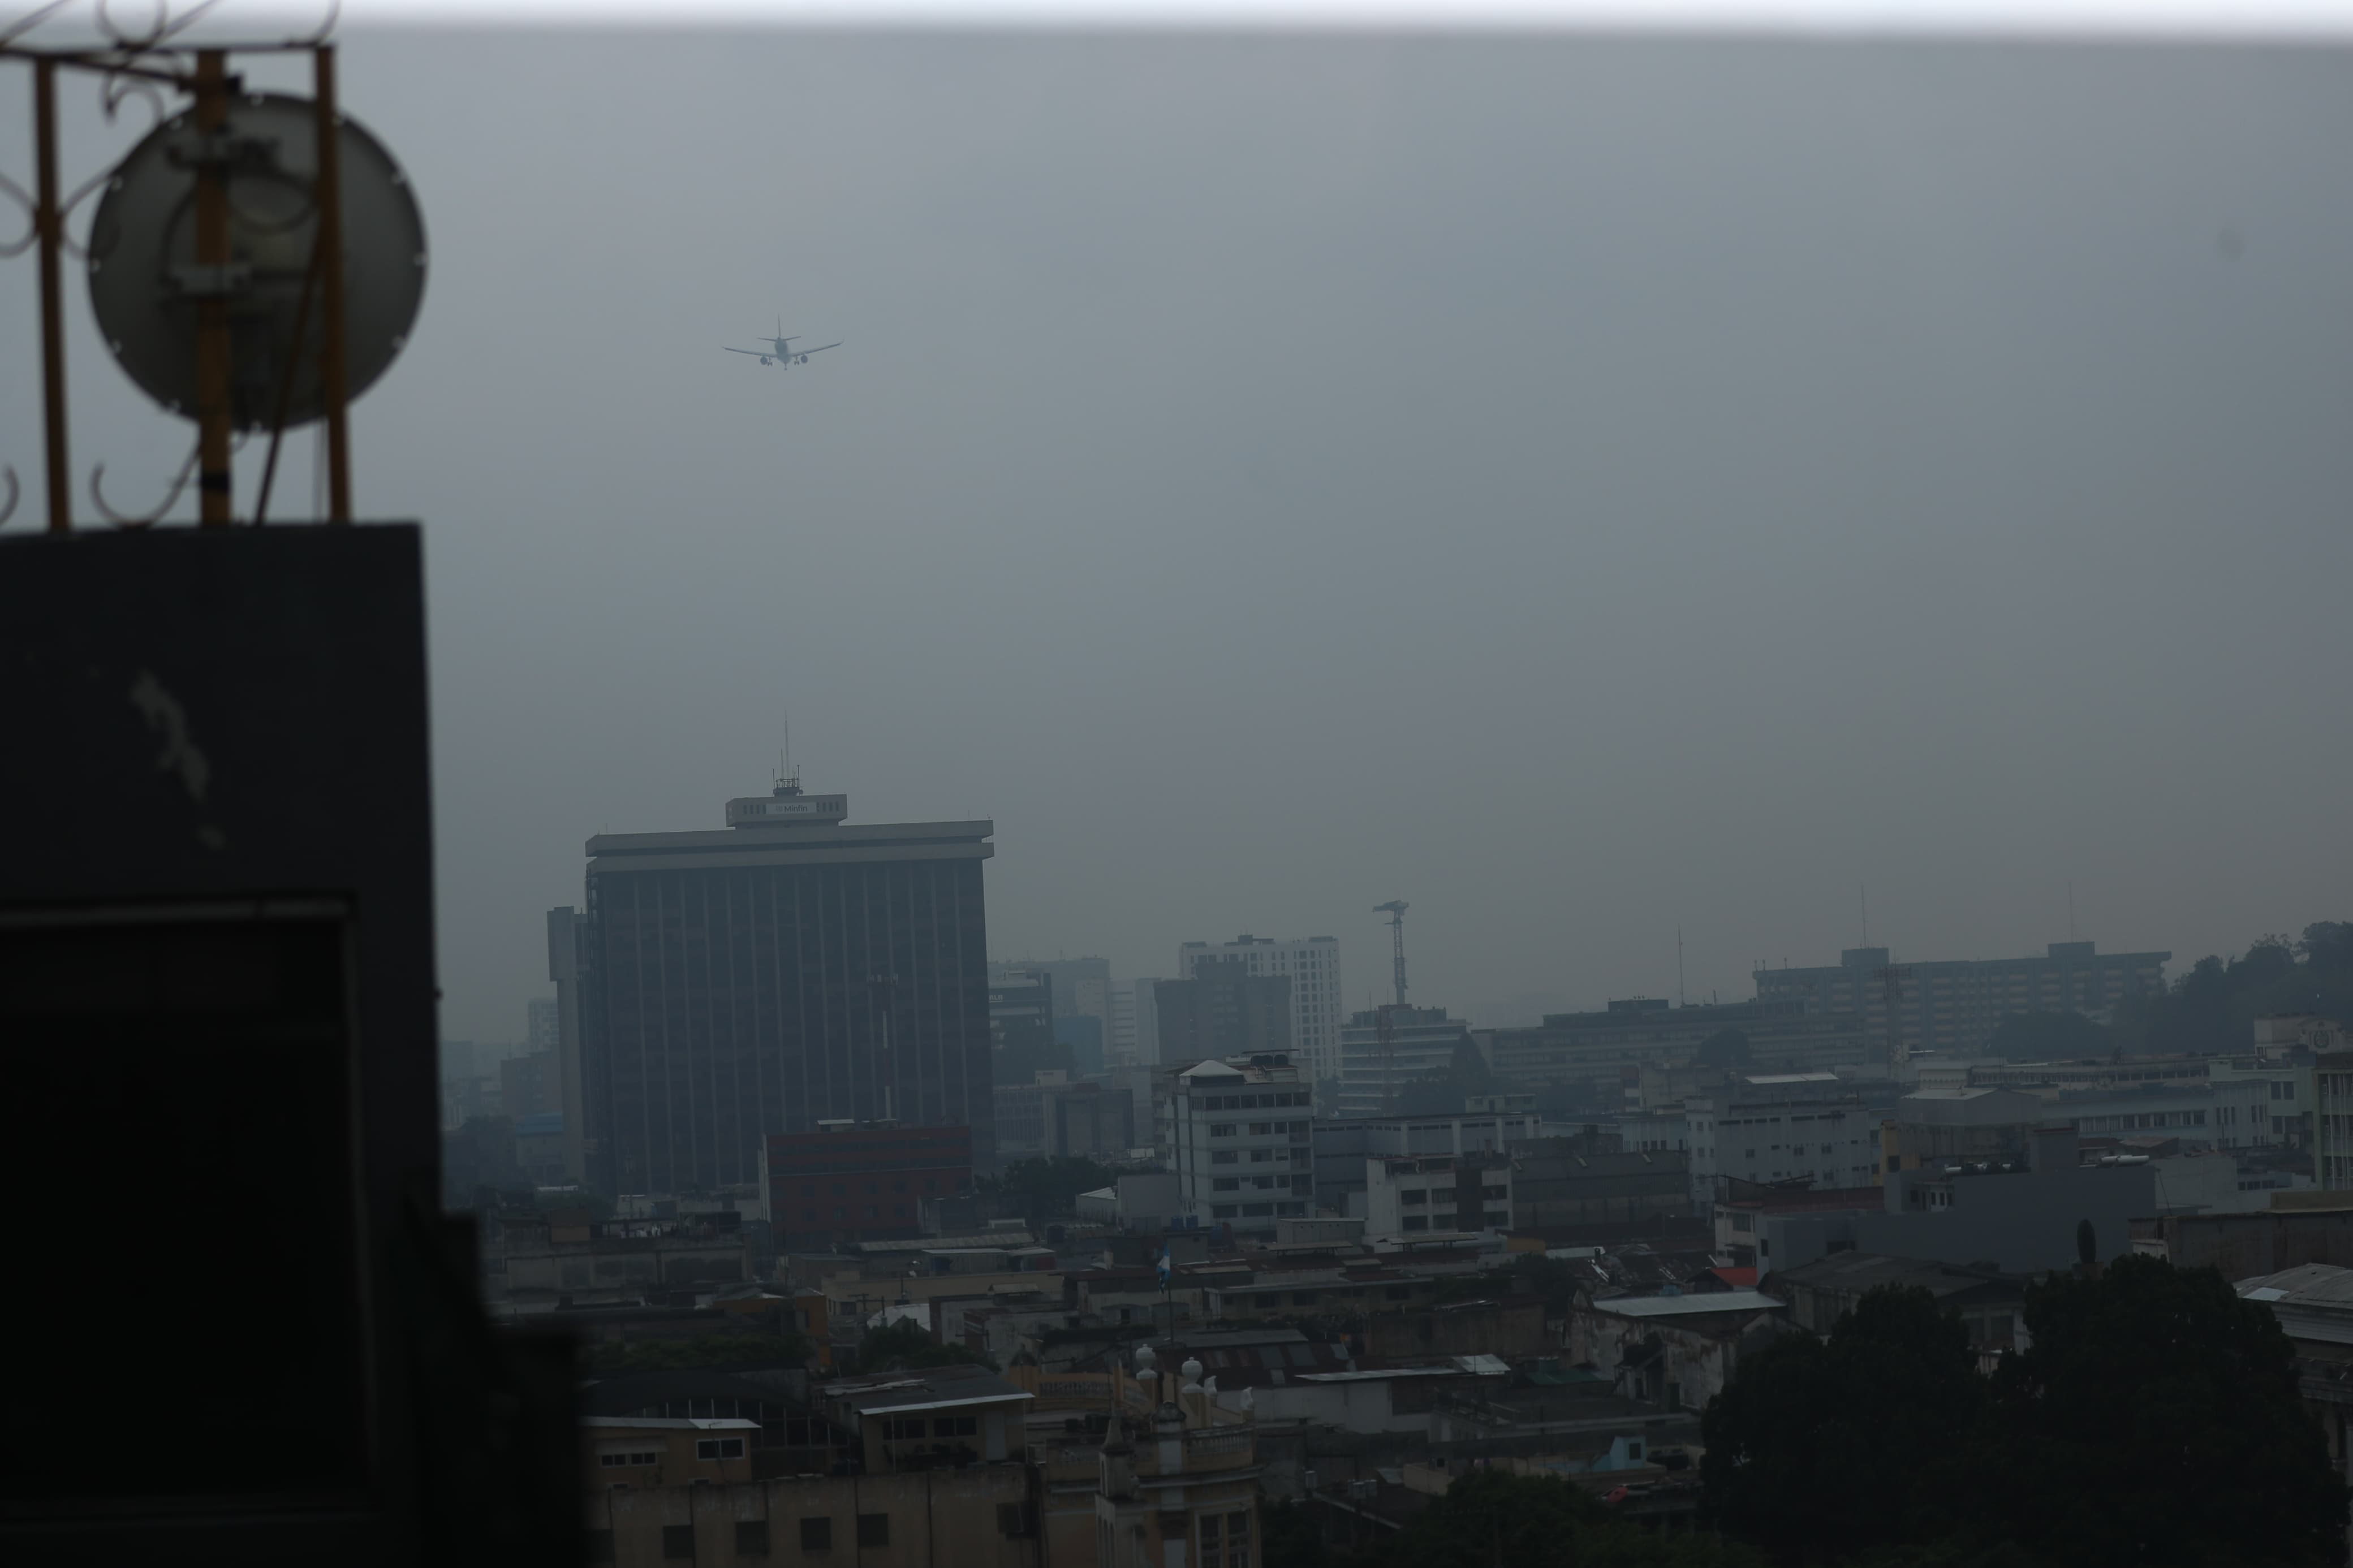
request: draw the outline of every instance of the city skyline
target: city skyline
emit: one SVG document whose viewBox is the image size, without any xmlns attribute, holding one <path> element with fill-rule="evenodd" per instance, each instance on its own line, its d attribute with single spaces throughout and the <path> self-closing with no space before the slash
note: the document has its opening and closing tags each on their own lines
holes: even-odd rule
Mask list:
<svg viewBox="0 0 2353 1568">
<path fill-rule="evenodd" d="M 1805 45 L 1735 40 L 856 35 L 378 32 L 347 54 L 343 97 L 411 176 L 436 259 L 414 338 L 354 416 L 358 513 L 425 520 L 442 1022 L 458 1037 L 508 1037 L 542 971 L 542 910 L 580 901 L 579 847 L 596 832 L 713 827 L 710 804 L 761 788 L 789 723 L 811 786 L 854 791 L 867 820 L 994 819 L 993 952 L 1100 952 L 1126 974 L 1153 974 L 1180 941 L 1244 930 L 1338 937 L 1353 1008 L 1378 984 L 1377 903 L 1408 900 L 1414 996 L 1465 1012 L 1542 992 L 1570 1006 L 1676 991 L 1676 927 L 1687 993 L 1745 998 L 1752 963 L 1828 963 L 1862 935 L 1921 959 L 2032 953 L 2073 930 L 2112 951 L 2237 952 L 2258 933 L 2341 917 L 2353 844 L 2315 826 L 2353 735 L 2328 721 L 2353 457 L 2336 419 L 2353 345 L 2353 204 L 2333 151 L 2353 130 L 2353 61 L 2339 51 Z M 120 496 L 164 495 L 185 450 L 75 309 L 66 322 L 78 442 Z M 712 347 L 779 310 L 850 342 L 821 375 L 744 377 Z M 0 268 L 0 362 L 36 363 L 32 268 Z M 94 99 L 63 97 L 68 147 L 113 145 Z M 0 384 L 0 429 L 37 428 L 34 377 Z M 627 77 L 647 112 L 616 117 L 573 84 Z M 307 440 L 280 484 L 309 483 Z"/>
</svg>

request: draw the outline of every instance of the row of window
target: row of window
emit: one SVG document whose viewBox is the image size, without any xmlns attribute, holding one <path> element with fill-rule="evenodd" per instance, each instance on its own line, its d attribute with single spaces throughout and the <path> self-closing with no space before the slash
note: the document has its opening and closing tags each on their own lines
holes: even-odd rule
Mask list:
<svg viewBox="0 0 2353 1568">
<path fill-rule="evenodd" d="M 923 1179 L 923 1194 L 934 1194 L 942 1191 L 942 1177 L 927 1176 Z M 813 1181 L 805 1181 L 800 1184 L 800 1195 L 805 1198 L 818 1196 L 820 1184 Z M 907 1194 L 910 1190 L 910 1178 L 899 1177 L 892 1179 L 891 1191 L 894 1194 Z M 838 1197 L 848 1195 L 848 1185 L 845 1182 L 836 1181 L 829 1184 L 830 1195 Z M 878 1180 L 870 1179 L 863 1182 L 862 1192 L 868 1195 L 879 1195 Z M 961 1193 L 968 1186 L 967 1177 L 953 1177 L 954 1190 Z"/>
<path fill-rule="evenodd" d="M 975 1436 L 978 1430 L 978 1419 L 975 1415 L 934 1417 L 928 1422 L 922 1416 L 892 1417 L 882 1420 L 882 1435 L 886 1439 L 900 1440 L 929 1436 L 944 1438 Z"/>
<path fill-rule="evenodd" d="M 1400 1204 L 1409 1205 L 1423 1205 L 1434 1195 L 1438 1202 L 1450 1203 L 1455 1201 L 1456 1189 L 1451 1187 L 1440 1187 L 1430 1189 L 1402 1189 L 1398 1195 Z M 1508 1198 L 1508 1189 L 1502 1185 L 1482 1185 L 1477 1190 L 1477 1196 L 1483 1200 L 1503 1200 Z"/>
<path fill-rule="evenodd" d="M 1412 1215 L 1401 1217 L 1402 1229 L 1409 1231 L 1434 1229 L 1443 1230 L 1458 1228 L 1457 1215 L 1455 1211 L 1440 1211 L 1428 1215 Z M 1463 1211 L 1460 1228 L 1483 1227 L 1501 1228 L 1509 1225 L 1509 1213 L 1503 1211 Z"/>
<path fill-rule="evenodd" d="M 1213 1138 L 1242 1136 L 1241 1129 L 1246 1126 L 1250 1136 L 1262 1136 L 1290 1134 L 1308 1131 L 1308 1123 L 1304 1121 L 1285 1121 L 1282 1122 L 1236 1123 L 1211 1123 L 1208 1128 L 1208 1135 Z"/>
<path fill-rule="evenodd" d="M 1311 1094 L 1304 1091 L 1262 1094 L 1215 1096 L 1208 1097 L 1194 1102 L 1197 1110 L 1224 1110 L 1308 1107 L 1311 1103 Z"/>
<path fill-rule="evenodd" d="M 657 1448 L 600 1451 L 598 1462 L 601 1468 L 650 1468 L 660 1463 L 661 1454 Z M 745 1454 L 745 1439 L 741 1436 L 697 1439 L 696 1458 L 706 1461 L 742 1458 Z"/>
<path fill-rule="evenodd" d="M 1287 1202 L 1277 1204 L 1255 1203 L 1250 1204 L 1212 1205 L 1211 1219 L 1230 1219 L 1238 1217 L 1293 1216 L 1304 1215 L 1306 1205 L 1303 1202 Z"/>
</svg>

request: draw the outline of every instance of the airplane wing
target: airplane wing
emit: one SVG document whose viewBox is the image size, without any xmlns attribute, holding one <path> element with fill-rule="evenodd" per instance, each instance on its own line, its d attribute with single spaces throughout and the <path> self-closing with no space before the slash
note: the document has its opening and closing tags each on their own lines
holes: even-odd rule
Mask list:
<svg viewBox="0 0 2353 1568">
<path fill-rule="evenodd" d="M 832 344 L 822 345 L 818 348 L 792 351 L 796 355 L 822 352 L 832 347 L 842 346 L 842 342 L 838 342 Z"/>
<path fill-rule="evenodd" d="M 775 357 L 767 351 L 754 351 L 736 348 L 723 345 L 723 351 L 752 355 L 758 357 Z"/>
</svg>

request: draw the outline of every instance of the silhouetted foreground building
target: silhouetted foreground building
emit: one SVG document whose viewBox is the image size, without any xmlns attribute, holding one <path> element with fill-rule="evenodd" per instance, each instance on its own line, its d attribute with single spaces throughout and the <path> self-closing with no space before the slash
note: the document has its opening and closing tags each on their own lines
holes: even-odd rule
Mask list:
<svg viewBox="0 0 2353 1568">
<path fill-rule="evenodd" d="M 586 913 L 578 937 L 587 1170 L 591 1184 L 609 1193 L 674 1193 L 759 1182 L 763 1138 L 837 1120 L 970 1126 L 974 1158 L 987 1163 L 994 1151 L 982 864 L 993 852 L 988 821 L 845 826 L 846 796 L 804 795 L 788 784 L 773 796 L 730 801 L 727 830 L 596 837 L 588 844 Z"/>
<path fill-rule="evenodd" d="M 493 1337 L 477 1301 L 470 1228 L 440 1215 L 424 617 L 418 531 L 406 525 L 89 532 L 0 539 L 0 625 L 6 627 L 11 745 L 0 747 L 0 808 L 25 831 L 0 867 L 0 1034 L 12 1065 L 0 1166 L 18 1192 L 52 1188 L 63 1171 L 90 1215 L 144 1215 L 167 1194 L 290 1240 L 265 1295 L 223 1287 L 219 1226 L 69 1224 L 48 1239 L 67 1290 L 21 1293 L 22 1345 L 0 1427 L 0 1561 L 31 1563 L 560 1563 L 580 1559 L 568 1343 Z M 124 1452 L 124 1414 L 153 1397 L 154 1377 L 123 1350 L 154 1333 L 148 1302 L 159 1279 L 201 1283 L 174 1306 L 173 1398 L 196 1435 L 163 1465 Z"/>
</svg>

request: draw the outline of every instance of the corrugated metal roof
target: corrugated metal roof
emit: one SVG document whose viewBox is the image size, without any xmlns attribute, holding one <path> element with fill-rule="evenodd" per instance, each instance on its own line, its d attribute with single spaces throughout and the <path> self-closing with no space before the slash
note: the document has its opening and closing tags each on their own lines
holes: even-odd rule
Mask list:
<svg viewBox="0 0 2353 1568">
<path fill-rule="evenodd" d="M 1594 1302 L 1593 1310 L 1636 1318 L 1702 1315 L 1730 1312 L 1781 1310 L 1786 1303 L 1752 1289 L 1667 1296 L 1615 1298 Z"/>
</svg>

